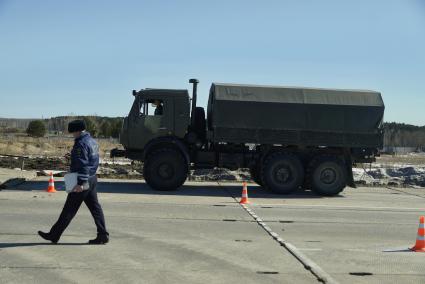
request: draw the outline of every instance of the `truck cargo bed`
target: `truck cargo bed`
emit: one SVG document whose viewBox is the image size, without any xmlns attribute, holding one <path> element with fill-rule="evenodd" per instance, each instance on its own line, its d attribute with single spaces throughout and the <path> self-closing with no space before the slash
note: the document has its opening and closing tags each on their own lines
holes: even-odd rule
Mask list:
<svg viewBox="0 0 425 284">
<path fill-rule="evenodd" d="M 213 134 L 213 141 L 218 142 L 301 145 L 306 146 L 353 147 L 382 147 L 382 128 L 384 109 L 384 104 L 380 93 L 372 91 L 323 89 L 246 85 L 226 84 L 214 83 L 211 87 L 207 114 L 208 128 Z"/>
</svg>

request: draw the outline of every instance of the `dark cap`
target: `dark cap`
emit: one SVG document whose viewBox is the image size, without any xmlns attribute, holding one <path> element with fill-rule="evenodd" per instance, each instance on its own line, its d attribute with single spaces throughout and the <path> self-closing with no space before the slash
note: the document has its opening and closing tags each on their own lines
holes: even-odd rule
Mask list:
<svg viewBox="0 0 425 284">
<path fill-rule="evenodd" d="M 70 133 L 82 131 L 86 129 L 86 125 L 84 121 L 85 120 L 73 120 L 75 121 L 71 121 L 68 125 L 68 132 Z"/>
</svg>

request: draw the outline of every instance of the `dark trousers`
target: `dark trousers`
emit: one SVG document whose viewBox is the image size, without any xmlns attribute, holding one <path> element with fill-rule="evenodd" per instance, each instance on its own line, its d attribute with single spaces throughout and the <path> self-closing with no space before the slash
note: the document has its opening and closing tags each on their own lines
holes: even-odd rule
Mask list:
<svg viewBox="0 0 425 284">
<path fill-rule="evenodd" d="M 97 183 L 97 178 L 98 177 L 94 176 L 89 178 L 88 182 L 90 187 L 89 189 L 78 193 L 74 192 L 69 193 L 62 211 L 57 222 L 53 226 L 50 231 L 51 236 L 55 240 L 59 240 L 62 234 L 78 211 L 83 201 L 86 205 L 90 211 L 96 225 L 98 235 L 109 235 L 106 230 L 104 216 L 101 206 L 98 201 L 97 193 L 96 189 Z"/>
</svg>

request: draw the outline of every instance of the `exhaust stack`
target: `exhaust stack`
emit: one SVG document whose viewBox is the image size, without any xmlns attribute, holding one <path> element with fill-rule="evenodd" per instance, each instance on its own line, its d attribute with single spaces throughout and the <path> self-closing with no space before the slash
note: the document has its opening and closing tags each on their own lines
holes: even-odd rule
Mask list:
<svg viewBox="0 0 425 284">
<path fill-rule="evenodd" d="M 199 80 L 197 79 L 190 79 L 189 82 L 191 84 L 193 84 L 192 98 L 191 115 L 191 125 L 193 126 L 195 123 L 195 111 L 197 100 L 197 85 L 199 82 Z"/>
</svg>

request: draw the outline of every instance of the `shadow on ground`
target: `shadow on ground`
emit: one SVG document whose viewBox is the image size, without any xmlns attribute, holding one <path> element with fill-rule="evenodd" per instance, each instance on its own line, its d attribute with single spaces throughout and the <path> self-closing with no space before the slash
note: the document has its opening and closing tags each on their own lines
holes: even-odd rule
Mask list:
<svg viewBox="0 0 425 284">
<path fill-rule="evenodd" d="M 200 182 L 197 184 L 185 185 L 174 191 L 159 191 L 153 190 L 144 182 L 126 182 L 118 181 L 109 182 L 103 181 L 98 183 L 98 192 L 105 193 L 142 194 L 146 194 L 172 196 L 196 196 L 235 197 L 239 198 L 241 196 L 242 186 L 240 185 L 229 184 L 223 183 L 219 185 L 206 185 Z M 292 194 L 284 195 L 274 194 L 267 191 L 261 187 L 256 185 L 250 185 L 248 188 L 250 197 L 257 198 L 287 199 L 314 198 L 324 198 L 310 191 L 300 190 Z M 34 191 L 44 191 L 47 187 L 47 182 L 41 181 L 29 181 L 14 188 L 15 190 Z M 60 191 L 64 191 L 64 182 L 55 182 L 56 189 Z M 339 195 L 334 197 L 340 198 L 344 196 Z"/>
<path fill-rule="evenodd" d="M 0 243 L 0 249 L 4 248 L 23 247 L 42 246 L 53 246 L 51 245 L 58 246 L 75 246 L 88 245 L 88 243 L 60 243 L 56 244 L 45 242 L 31 242 L 25 243 L 21 242 L 19 243 Z"/>
</svg>

